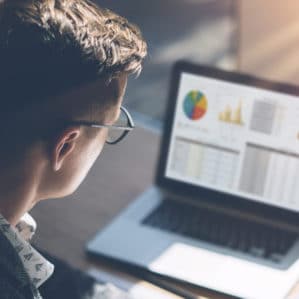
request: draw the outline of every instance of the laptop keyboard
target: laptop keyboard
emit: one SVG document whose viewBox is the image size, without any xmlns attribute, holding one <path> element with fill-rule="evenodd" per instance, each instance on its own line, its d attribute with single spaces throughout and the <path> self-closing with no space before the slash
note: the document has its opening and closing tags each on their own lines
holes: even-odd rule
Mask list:
<svg viewBox="0 0 299 299">
<path fill-rule="evenodd" d="M 143 220 L 143 224 L 192 238 L 228 248 L 257 257 L 273 261 L 278 264 L 289 250 L 298 238 L 298 234 L 269 226 L 270 225 L 261 224 L 245 219 L 229 216 L 219 212 L 200 207 L 196 207 L 168 200 L 165 200 L 147 217 Z"/>
</svg>

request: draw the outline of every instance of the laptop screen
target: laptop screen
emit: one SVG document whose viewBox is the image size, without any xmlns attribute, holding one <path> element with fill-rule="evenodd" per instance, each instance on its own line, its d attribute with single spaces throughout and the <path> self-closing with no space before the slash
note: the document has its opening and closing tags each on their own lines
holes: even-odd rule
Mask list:
<svg viewBox="0 0 299 299">
<path fill-rule="evenodd" d="M 174 118 L 166 167 L 166 177 L 182 182 L 239 196 L 244 198 L 295 211 L 299 211 L 299 102 L 298 97 L 282 93 L 187 73 L 181 73 Z"/>
</svg>

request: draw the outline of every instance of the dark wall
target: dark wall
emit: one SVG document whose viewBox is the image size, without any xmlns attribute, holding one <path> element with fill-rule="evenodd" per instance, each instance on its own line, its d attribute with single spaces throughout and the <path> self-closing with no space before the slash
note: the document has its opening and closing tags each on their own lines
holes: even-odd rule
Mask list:
<svg viewBox="0 0 299 299">
<path fill-rule="evenodd" d="M 137 80 L 130 80 L 127 92 L 126 103 L 129 108 L 151 116 L 162 121 L 165 108 L 165 104 L 168 92 L 169 73 L 172 63 L 181 58 L 186 58 L 193 61 L 211 65 L 215 65 L 234 64 L 232 59 L 236 53 L 235 30 L 236 8 L 236 0 L 223 0 L 219 1 L 207 0 L 153 0 L 149 1 L 131 0 L 122 1 L 96 0 L 99 5 L 110 9 L 129 19 L 140 27 L 148 43 L 149 54 L 146 60 L 142 74 Z"/>
</svg>

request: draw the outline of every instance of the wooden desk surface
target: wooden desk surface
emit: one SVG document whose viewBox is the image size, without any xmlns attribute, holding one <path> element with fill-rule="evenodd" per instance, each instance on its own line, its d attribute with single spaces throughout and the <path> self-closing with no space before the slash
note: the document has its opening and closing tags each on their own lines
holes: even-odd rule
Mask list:
<svg viewBox="0 0 299 299">
<path fill-rule="evenodd" d="M 84 249 L 86 242 L 92 238 L 95 234 L 107 224 L 138 195 L 151 185 L 153 181 L 158 156 L 160 136 L 145 129 L 137 128 L 123 141 L 118 145 L 106 145 L 102 153 L 85 180 L 74 194 L 63 199 L 52 199 L 39 203 L 31 212 L 38 224 L 38 230 L 34 239 L 34 244 L 54 255 L 83 270 L 95 265 L 94 261 L 89 260 L 86 255 Z M 192 292 L 211 298 L 230 298 L 226 296 L 220 296 L 208 291 L 195 288 Z M 103 267 L 99 261 L 95 266 Z"/>
</svg>

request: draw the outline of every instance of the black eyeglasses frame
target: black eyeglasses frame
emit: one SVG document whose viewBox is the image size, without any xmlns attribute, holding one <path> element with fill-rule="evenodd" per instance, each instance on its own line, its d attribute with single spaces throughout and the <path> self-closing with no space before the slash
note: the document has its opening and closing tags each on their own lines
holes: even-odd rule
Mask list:
<svg viewBox="0 0 299 299">
<path fill-rule="evenodd" d="M 69 122 L 69 124 L 87 126 L 95 128 L 111 128 L 119 130 L 123 130 L 123 134 L 118 138 L 114 141 L 106 141 L 107 144 L 114 144 L 118 143 L 131 131 L 135 128 L 135 125 L 133 120 L 130 114 L 126 108 L 122 106 L 120 108 L 125 114 L 127 118 L 128 124 L 129 125 L 125 126 L 103 124 L 96 122 L 91 122 L 82 120 L 78 120 Z"/>
</svg>

